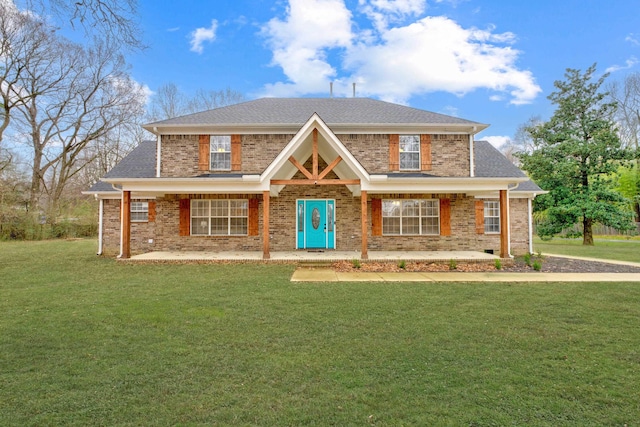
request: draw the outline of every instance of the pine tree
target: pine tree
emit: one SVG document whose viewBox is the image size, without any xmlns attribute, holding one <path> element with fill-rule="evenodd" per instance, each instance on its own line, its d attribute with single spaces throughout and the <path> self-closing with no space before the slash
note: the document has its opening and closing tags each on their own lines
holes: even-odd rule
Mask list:
<svg viewBox="0 0 640 427">
<path fill-rule="evenodd" d="M 544 219 L 538 228 L 538 234 L 544 238 L 558 234 L 582 221 L 582 236 L 584 245 L 593 245 L 593 224 L 600 223 L 621 230 L 632 229 L 632 214 L 624 197 L 615 191 L 615 184 L 608 178 L 621 166 L 626 165 L 633 156 L 632 150 L 623 148 L 615 128 L 613 117 L 617 104 L 605 101 L 606 93 L 599 92 L 607 74 L 592 82 L 596 68 L 595 63 L 582 74 L 579 70 L 567 69 L 564 81 L 555 81 L 556 90 L 548 97 L 557 108 L 550 120 L 527 129 L 533 140 L 532 152 L 518 154 L 523 167 L 538 184 L 550 193 L 536 197 L 536 210 L 544 212 Z"/>
</svg>

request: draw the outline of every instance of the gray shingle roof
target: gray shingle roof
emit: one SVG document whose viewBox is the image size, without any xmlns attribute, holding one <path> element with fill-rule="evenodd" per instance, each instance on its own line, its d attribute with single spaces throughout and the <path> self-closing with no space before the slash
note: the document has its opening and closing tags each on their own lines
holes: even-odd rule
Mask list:
<svg viewBox="0 0 640 427">
<path fill-rule="evenodd" d="M 143 141 L 126 156 L 110 171 L 106 174 L 104 178 L 155 178 L 156 156 L 156 141 Z M 475 177 L 522 177 L 527 175 L 514 165 L 501 153 L 487 141 L 475 141 L 474 147 L 475 163 Z M 115 191 L 110 184 L 100 181 L 90 188 L 89 193 Z M 516 191 L 542 191 L 532 180 L 520 184 Z M 422 174 L 415 175 L 426 176 Z"/>
<path fill-rule="evenodd" d="M 316 112 L 327 125 L 352 124 L 397 124 L 482 125 L 475 122 L 441 114 L 368 98 L 263 98 L 255 100 L 148 124 L 146 127 L 180 125 L 257 125 L 261 124 L 302 125 Z"/>
<path fill-rule="evenodd" d="M 156 141 L 143 141 L 126 156 L 112 169 L 103 178 L 150 178 L 155 177 L 156 157 Z M 115 191 L 111 184 L 101 181 L 97 181 L 89 190 L 89 192 L 96 192 Z"/>
<path fill-rule="evenodd" d="M 512 163 L 499 151 L 492 145 L 486 141 L 479 140 L 474 142 L 475 172 L 475 177 L 526 177 L 525 173 Z M 532 181 L 527 181 L 519 184 L 515 191 L 542 191 L 540 187 Z"/>
</svg>

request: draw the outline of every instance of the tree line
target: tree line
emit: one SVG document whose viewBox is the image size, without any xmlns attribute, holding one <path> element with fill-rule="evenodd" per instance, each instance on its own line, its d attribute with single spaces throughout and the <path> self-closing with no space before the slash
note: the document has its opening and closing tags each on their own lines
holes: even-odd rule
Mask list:
<svg viewBox="0 0 640 427">
<path fill-rule="evenodd" d="M 241 102 L 245 97 L 234 90 L 199 90 L 194 94 L 186 94 L 173 82 L 159 87 L 149 103 L 144 88 L 130 76 L 124 53 L 146 49 L 137 21 L 137 0 L 86 0 L 71 2 L 60 0 L 26 0 L 24 10 L 9 2 L 0 3 L 0 238 L 46 237 L 35 232 L 46 228 L 54 235 L 68 234 L 61 224 L 84 218 L 88 226 L 95 228 L 95 204 L 80 194 L 108 171 L 146 136 L 141 124 Z M 633 229 L 633 220 L 640 222 L 640 73 L 631 74 L 622 81 L 609 83 L 604 91 L 607 74 L 597 77 L 595 65 L 584 71 L 568 69 L 563 80 L 555 81 L 556 90 L 547 97 L 557 109 L 547 122 L 535 116 L 519 127 L 512 141 L 501 148 L 506 156 L 525 170 L 548 193 L 537 197 L 534 206 L 539 221 L 538 234 L 545 238 L 564 233 L 579 222 L 584 244 L 593 244 L 593 224 L 600 223 L 621 230 Z M 74 42 L 63 36 L 56 23 L 70 23 L 73 30 L 82 33 L 83 43 Z"/>
</svg>

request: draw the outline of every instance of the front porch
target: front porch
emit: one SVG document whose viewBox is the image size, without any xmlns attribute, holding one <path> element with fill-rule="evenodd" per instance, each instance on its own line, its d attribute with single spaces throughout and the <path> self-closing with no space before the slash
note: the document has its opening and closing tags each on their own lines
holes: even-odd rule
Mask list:
<svg viewBox="0 0 640 427">
<path fill-rule="evenodd" d="M 157 251 L 132 256 L 129 261 L 152 262 L 166 261 L 171 262 L 193 261 L 204 262 L 228 261 L 241 262 L 269 262 L 292 263 L 300 262 L 305 263 L 322 263 L 347 260 L 361 259 L 361 251 L 337 251 L 329 250 L 323 251 L 302 250 L 298 251 L 285 251 L 271 252 L 269 259 L 264 259 L 261 251 L 234 251 L 218 252 L 196 251 Z M 422 261 L 445 262 L 452 260 L 459 262 L 468 261 L 466 262 L 492 261 L 500 257 L 497 255 L 474 251 L 368 251 L 368 261 Z"/>
</svg>

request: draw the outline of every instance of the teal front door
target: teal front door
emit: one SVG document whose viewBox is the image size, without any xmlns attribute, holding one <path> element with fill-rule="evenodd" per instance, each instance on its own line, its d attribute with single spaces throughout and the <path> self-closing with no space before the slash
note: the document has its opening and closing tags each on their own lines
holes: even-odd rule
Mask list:
<svg viewBox="0 0 640 427">
<path fill-rule="evenodd" d="M 297 200 L 297 213 L 298 217 L 297 226 L 297 249 L 335 249 L 335 204 L 334 200 L 326 200 Z"/>
</svg>

